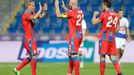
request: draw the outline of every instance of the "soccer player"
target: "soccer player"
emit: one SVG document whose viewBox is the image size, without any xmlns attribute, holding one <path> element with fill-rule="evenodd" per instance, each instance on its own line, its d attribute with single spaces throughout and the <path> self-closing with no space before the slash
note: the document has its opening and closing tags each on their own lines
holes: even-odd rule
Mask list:
<svg viewBox="0 0 134 75">
<path fill-rule="evenodd" d="M 69 0 L 69 5 L 71 6 L 71 10 L 65 9 L 66 11 L 66 13 L 62 14 L 59 9 L 59 1 L 57 0 L 55 0 L 56 16 L 59 18 L 68 18 L 69 27 L 70 37 L 69 48 L 68 52 L 69 60 L 69 64 L 68 75 L 72 75 L 73 67 L 74 69 L 75 75 L 80 75 L 80 64 L 78 56 L 78 50 L 81 44 L 83 35 L 82 34 L 82 26 L 81 28 L 82 24 L 83 14 L 82 10 L 78 7 L 78 0 Z"/>
<path fill-rule="evenodd" d="M 22 24 L 24 31 L 24 38 L 23 42 L 25 49 L 26 47 L 27 52 L 29 55 L 29 57 L 25 58 L 14 70 L 14 71 L 16 75 L 20 75 L 20 70 L 26 65 L 30 62 L 32 71 L 32 75 L 36 75 L 36 64 L 37 52 L 37 48 L 35 36 L 34 27 L 34 20 L 36 20 L 36 19 L 45 17 L 47 8 L 47 4 L 45 3 L 44 2 L 44 7 L 43 11 L 44 9 L 43 13 L 41 13 L 42 11 L 42 7 L 40 3 L 39 2 L 39 7 L 40 7 L 37 13 L 34 13 L 35 5 L 33 1 L 27 1 L 26 4 L 26 8 L 27 8 L 25 12 L 23 13 L 22 18 Z"/>
<path fill-rule="evenodd" d="M 83 40 L 80 46 L 79 51 L 79 56 L 80 64 L 80 68 L 83 68 L 84 66 L 84 62 L 83 51 L 82 47 L 83 49 L 84 41 L 83 43 L 84 39 L 86 32 L 87 25 L 86 27 L 86 22 L 83 18 L 82 20 L 82 28 Z M 68 10 L 65 5 L 64 1 L 62 1 L 62 6 L 65 11 L 67 11 Z"/>
<path fill-rule="evenodd" d="M 111 8 L 111 4 L 112 4 L 110 1 L 106 0 L 107 1 L 103 1 L 102 5 L 102 9 L 105 11 L 98 17 L 100 18 L 96 18 L 96 16 L 100 13 L 97 11 L 95 11 L 92 19 L 92 23 L 95 25 L 101 22 L 102 26 L 102 27 L 99 38 L 100 38 L 99 45 L 100 62 L 100 75 L 105 75 L 106 62 L 105 61 L 105 56 L 108 54 L 111 59 L 114 66 L 116 70 L 117 74 L 118 75 L 122 75 L 119 63 L 118 64 L 117 53 L 115 41 L 115 31 L 116 33 L 119 29 L 120 21 L 120 19 L 117 13 L 116 14 L 113 10 L 109 9 Z"/>
<path fill-rule="evenodd" d="M 118 51 L 118 59 L 120 63 L 120 59 L 121 59 L 124 52 L 126 43 L 126 38 L 128 42 L 131 40 L 130 32 L 129 27 L 129 23 L 127 19 L 128 18 L 123 17 L 123 12 L 124 14 L 123 10 L 120 9 L 118 12 L 120 19 L 120 28 L 118 32 L 116 33 L 115 37 L 116 43 L 116 47 Z"/>
<path fill-rule="evenodd" d="M 84 66 L 84 58 L 83 53 L 84 41 L 85 39 L 84 38 L 86 34 L 86 30 L 87 26 L 86 27 L 86 22 L 83 18 L 82 23 L 82 28 L 83 40 L 79 49 L 79 54 L 80 64 L 80 68 L 83 68 Z"/>
</svg>

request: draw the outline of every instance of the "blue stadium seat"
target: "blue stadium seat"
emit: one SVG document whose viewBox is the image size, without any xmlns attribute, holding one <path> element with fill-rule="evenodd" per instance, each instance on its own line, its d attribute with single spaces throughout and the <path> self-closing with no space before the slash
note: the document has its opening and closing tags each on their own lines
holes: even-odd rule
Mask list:
<svg viewBox="0 0 134 75">
<path fill-rule="evenodd" d="M 116 11 L 120 10 L 122 6 L 120 5 L 115 5 L 114 7 L 114 11 Z"/>
<path fill-rule="evenodd" d="M 10 28 L 12 27 L 8 28 L 8 32 L 11 33 L 16 33 L 16 28 Z"/>
<path fill-rule="evenodd" d="M 24 31 L 22 27 L 21 27 L 17 29 L 19 30 L 18 31 L 21 33 L 25 32 Z"/>
<path fill-rule="evenodd" d="M 52 16 L 51 18 L 50 16 L 50 22 L 53 23 L 57 23 L 57 18 Z"/>
<path fill-rule="evenodd" d="M 96 26 L 90 25 L 92 26 L 89 26 L 88 32 L 91 33 L 96 33 L 98 29 L 98 28 L 97 24 Z"/>
<path fill-rule="evenodd" d="M 68 26 L 65 28 L 65 32 L 68 33 L 69 33 L 69 27 Z"/>
<path fill-rule="evenodd" d="M 134 1 L 134 0 L 124 0 L 125 4 L 128 5 L 133 5 Z"/>
<path fill-rule="evenodd" d="M 39 3 L 40 1 L 43 7 L 43 5 L 45 1 L 48 5 L 48 9 L 46 17 L 42 19 L 40 19 L 38 23 L 36 23 L 37 25 L 35 26 L 35 30 L 37 33 L 41 30 L 45 33 L 51 33 L 53 31 L 58 34 L 58 33 L 62 33 L 62 31 L 65 31 L 67 34 L 69 31 L 68 27 L 68 23 L 67 19 L 62 19 L 62 22 L 59 22 L 57 18 L 55 13 L 54 2 L 53 0 L 35 0 L 35 3 L 36 7 L 35 5 L 36 9 L 35 7 L 36 12 L 38 11 L 39 7 L 38 1 Z M 101 0 L 79 0 L 80 2 L 79 1 L 79 6 L 82 8 L 86 22 L 87 22 L 88 32 L 96 33 L 98 30 L 99 26 L 93 26 L 91 22 L 91 19 L 93 15 L 93 13 L 95 10 L 99 10 L 100 12 L 100 9 L 99 9 L 101 5 Z M 121 8 L 121 6 L 125 7 L 126 9 L 125 17 L 126 16 L 127 18 L 130 14 L 130 16 L 134 15 L 134 11 L 133 7 L 134 9 L 134 3 L 133 5 L 134 0 L 112 0 L 113 6 L 116 11 Z M 20 32 L 24 31 L 22 29 L 22 25 L 21 20 L 22 14 L 25 10 L 26 9 L 24 5 L 20 10 L 16 16 L 16 18 L 15 22 L 11 23 L 11 25 L 8 29 L 9 34 L 10 33 L 14 33 L 19 30 Z M 133 23 L 131 23 L 130 29 L 132 30 L 134 27 Z M 61 12 L 65 12 L 61 6 L 60 7 Z M 64 1 L 66 5 L 69 1 L 68 0 L 64 0 Z M 132 18 L 131 16 L 131 22 L 133 22 L 134 20 L 133 16 Z M 62 0 L 58 0 L 60 1 L 60 6 Z M 50 18 L 50 22 L 49 24 L 49 20 Z M 91 5 L 91 9 L 90 7 Z"/>
<path fill-rule="evenodd" d="M 130 31 L 134 30 L 134 22 L 133 24 L 134 20 L 134 16 L 130 16 L 130 22 L 129 27 Z"/>
<path fill-rule="evenodd" d="M 46 21 L 46 24 L 43 24 L 45 25 L 40 28 L 42 29 L 44 33 L 51 33 L 52 31 L 52 24 L 50 23 L 49 25 Z"/>
<path fill-rule="evenodd" d="M 34 28 L 36 33 L 38 33 L 40 29 L 40 25 L 39 24 L 35 24 L 35 27 Z"/>
<path fill-rule="evenodd" d="M 62 33 L 63 29 L 63 27 L 61 26 L 57 27 L 56 28 L 55 26 L 54 31 L 57 35 L 58 32 L 58 34 Z"/>
</svg>

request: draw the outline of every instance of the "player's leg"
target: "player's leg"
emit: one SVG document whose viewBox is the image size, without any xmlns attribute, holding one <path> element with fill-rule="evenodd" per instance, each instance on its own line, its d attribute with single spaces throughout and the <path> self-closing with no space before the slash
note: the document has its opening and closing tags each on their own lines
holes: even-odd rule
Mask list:
<svg viewBox="0 0 134 75">
<path fill-rule="evenodd" d="M 78 39 L 75 39 L 74 42 L 74 51 L 76 54 L 75 53 L 73 57 L 74 67 L 75 75 L 80 75 L 80 67 L 79 54 L 78 54 L 80 46 L 82 42 L 82 38 Z M 72 47 L 72 49 L 73 49 L 73 48 Z"/>
<path fill-rule="evenodd" d="M 73 69 L 74 64 L 73 66 L 73 60 L 70 53 L 71 53 L 72 49 L 71 40 L 69 40 L 69 43 L 68 54 L 69 61 L 68 66 L 68 75 L 72 75 Z"/>
<path fill-rule="evenodd" d="M 32 71 L 32 75 L 36 75 L 36 64 L 37 54 L 37 50 L 36 41 L 34 39 L 31 43 L 32 45 L 31 46 L 33 47 L 30 47 L 32 51 L 31 54 L 32 52 L 31 58 L 32 58 L 30 63 L 31 65 Z"/>
<path fill-rule="evenodd" d="M 68 71 L 68 75 L 72 75 L 73 69 L 73 60 L 70 54 L 69 55 L 69 64 Z"/>
<path fill-rule="evenodd" d="M 75 75 L 80 75 L 80 63 L 78 54 L 71 54 L 71 56 L 73 60 L 74 69 Z"/>
<path fill-rule="evenodd" d="M 105 70 L 106 66 L 105 55 L 107 54 L 109 46 L 109 42 L 100 40 L 99 43 L 99 47 L 100 61 L 100 75 L 105 75 Z"/>
<path fill-rule="evenodd" d="M 119 62 L 120 61 L 124 53 L 124 51 L 125 50 L 121 49 L 118 51 L 120 52 L 120 56 L 118 58 Z"/>
<path fill-rule="evenodd" d="M 73 64 L 75 75 L 80 75 L 80 63 L 78 54 L 78 50 L 81 44 L 82 40 L 83 39 L 76 39 L 72 38 L 71 41 L 70 46 L 69 53 L 73 61 Z"/>
<path fill-rule="evenodd" d="M 118 75 L 122 75 L 120 66 L 118 62 L 117 56 L 115 55 L 110 55 L 110 57 L 115 68 Z"/>
<path fill-rule="evenodd" d="M 117 58 L 117 54 L 116 45 L 114 41 L 109 43 L 110 45 L 109 51 L 109 55 L 114 66 L 118 75 L 121 75 L 121 69 Z"/>
<path fill-rule="evenodd" d="M 119 63 L 121 62 L 121 59 L 124 53 L 125 47 L 125 43 L 122 43 L 121 48 L 117 49 L 118 51 L 118 57 L 117 55 Z"/>
<path fill-rule="evenodd" d="M 120 47 L 118 50 L 117 48 L 118 53 L 117 58 L 119 62 L 119 64 L 120 64 L 122 56 L 123 56 L 124 50 L 123 51 Z"/>
<path fill-rule="evenodd" d="M 106 62 L 105 61 L 105 55 L 101 55 L 100 53 L 100 75 L 105 75 Z"/>
<path fill-rule="evenodd" d="M 25 58 L 14 70 L 14 72 L 17 74 L 15 75 L 20 75 L 19 71 L 26 65 L 31 61 L 30 55 L 29 57 Z M 23 42 L 23 44 L 26 49 L 28 54 L 30 54 L 30 49 L 28 43 L 29 42 Z"/>
<path fill-rule="evenodd" d="M 79 49 L 79 56 L 80 64 L 80 68 L 83 68 L 84 66 L 84 58 L 83 54 L 84 48 L 84 41 L 82 41 L 82 42 Z"/>
<path fill-rule="evenodd" d="M 116 37 L 115 40 L 116 38 L 116 48 L 118 52 L 117 58 L 118 56 L 118 58 L 119 63 L 123 55 L 125 47 L 126 41 L 124 38 L 120 38 Z"/>
<path fill-rule="evenodd" d="M 79 50 L 79 56 L 80 64 L 80 68 L 83 68 L 84 66 L 84 59 L 82 50 L 80 50 L 81 49 L 83 48 L 80 48 Z"/>
<path fill-rule="evenodd" d="M 36 75 L 36 56 L 33 56 L 31 62 L 30 62 L 32 70 L 32 75 Z"/>
<path fill-rule="evenodd" d="M 83 49 L 84 43 L 82 42 L 80 47 L 79 50 L 79 56 L 80 64 L 80 68 L 83 68 L 84 66 L 84 60 L 83 53 Z"/>
<path fill-rule="evenodd" d="M 17 71 L 19 71 L 32 60 L 31 59 L 30 57 L 27 58 L 25 58 L 16 68 Z"/>
</svg>

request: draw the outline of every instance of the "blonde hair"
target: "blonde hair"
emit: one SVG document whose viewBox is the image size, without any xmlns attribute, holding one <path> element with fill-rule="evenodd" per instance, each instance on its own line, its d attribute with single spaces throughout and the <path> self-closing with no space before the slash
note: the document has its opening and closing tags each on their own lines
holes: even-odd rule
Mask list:
<svg viewBox="0 0 134 75">
<path fill-rule="evenodd" d="M 30 0 L 25 0 L 25 6 L 27 7 L 32 4 L 34 4 L 34 1 Z"/>
</svg>

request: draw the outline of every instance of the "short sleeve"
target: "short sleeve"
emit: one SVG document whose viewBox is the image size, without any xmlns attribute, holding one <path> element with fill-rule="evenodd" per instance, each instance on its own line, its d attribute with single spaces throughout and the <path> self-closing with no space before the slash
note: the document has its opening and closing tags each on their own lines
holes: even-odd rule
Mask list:
<svg viewBox="0 0 134 75">
<path fill-rule="evenodd" d="M 99 16 L 99 20 L 102 21 L 104 18 L 104 13 L 103 13 Z"/>
</svg>

